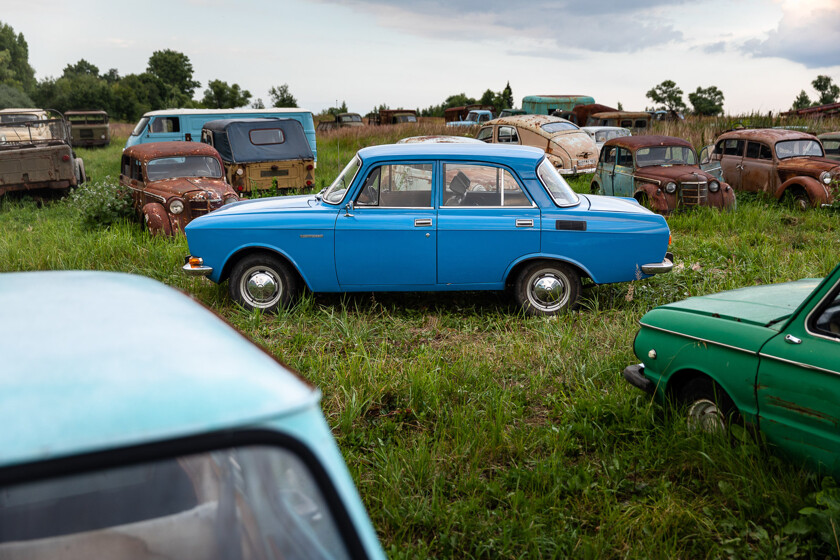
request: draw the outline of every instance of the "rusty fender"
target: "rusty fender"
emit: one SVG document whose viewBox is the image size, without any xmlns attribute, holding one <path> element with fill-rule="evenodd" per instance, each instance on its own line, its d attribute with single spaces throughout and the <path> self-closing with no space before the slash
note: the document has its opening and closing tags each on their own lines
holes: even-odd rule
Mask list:
<svg viewBox="0 0 840 560">
<path fill-rule="evenodd" d="M 799 176 L 787 180 L 778 188 L 774 194 L 776 199 L 781 199 L 789 188 L 796 186 L 802 187 L 806 192 L 813 206 L 820 206 L 820 204 L 828 204 L 832 202 L 832 197 L 827 188 L 817 180 L 811 177 Z"/>
<path fill-rule="evenodd" d="M 651 209 L 658 213 L 669 213 L 676 207 L 676 200 L 672 201 L 668 199 L 675 199 L 674 195 L 668 195 L 657 185 L 645 182 L 637 185 L 634 197 L 638 199 L 638 194 L 642 193 L 646 196 Z"/>
<path fill-rule="evenodd" d="M 149 231 L 153 235 L 172 235 L 172 229 L 168 213 L 162 204 L 156 202 L 152 203 L 148 203 L 142 208 L 145 223 Z"/>
</svg>

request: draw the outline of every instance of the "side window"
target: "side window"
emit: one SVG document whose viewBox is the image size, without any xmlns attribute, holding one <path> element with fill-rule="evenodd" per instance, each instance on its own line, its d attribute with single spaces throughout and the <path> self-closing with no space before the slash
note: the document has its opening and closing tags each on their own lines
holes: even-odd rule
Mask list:
<svg viewBox="0 0 840 560">
<path fill-rule="evenodd" d="M 642 129 L 647 127 L 647 121 L 643 119 L 640 119 L 635 121 L 635 128 L 637 128 Z"/>
<path fill-rule="evenodd" d="M 616 150 L 616 146 L 606 146 L 602 149 L 601 158 L 604 163 L 611 164 L 615 163 Z"/>
<path fill-rule="evenodd" d="M 628 119 L 626 120 L 621 120 L 619 125 L 618 126 L 626 128 L 631 128 L 633 127 L 632 120 Z"/>
<path fill-rule="evenodd" d="M 514 127 L 506 126 L 499 127 L 498 140 L 499 143 L 519 143 L 517 131 Z"/>
<path fill-rule="evenodd" d="M 824 148 L 826 155 L 832 155 L 836 156 L 840 155 L 840 140 L 824 140 L 823 142 Z"/>
<path fill-rule="evenodd" d="M 425 208 L 431 207 L 432 176 L 433 164 L 394 164 L 380 166 L 373 169 L 365 180 L 356 201 L 357 206 L 388 208 L 420 207 Z"/>
<path fill-rule="evenodd" d="M 759 155 L 759 159 L 772 160 L 772 151 L 770 147 L 762 144 L 760 147 Z"/>
<path fill-rule="evenodd" d="M 743 154 L 744 148 L 744 141 L 736 139 L 728 139 L 723 141 L 723 149 L 722 153 L 725 155 L 740 156 Z"/>
<path fill-rule="evenodd" d="M 131 178 L 139 181 L 143 181 L 142 170 L 142 165 L 140 161 L 135 159 L 136 160 L 132 160 L 131 173 Z"/>
<path fill-rule="evenodd" d="M 513 175 L 507 170 L 497 167 L 483 165 L 461 164 L 444 164 L 444 176 L 445 186 L 443 196 L 443 206 L 460 206 L 491 207 L 531 206 L 531 202 Z"/>
<path fill-rule="evenodd" d="M 748 158 L 758 159 L 760 152 L 761 145 L 760 143 L 749 141 L 751 142 L 747 142 L 746 152 L 745 156 Z"/>
<path fill-rule="evenodd" d="M 152 121 L 151 132 L 154 133 L 171 133 L 180 132 L 180 124 L 179 117 L 157 117 Z"/>
<path fill-rule="evenodd" d="M 840 339 L 840 292 L 836 288 L 834 293 L 814 315 L 810 325 L 810 329 L 821 335 L 830 337 Z"/>
<path fill-rule="evenodd" d="M 477 139 L 488 143 L 492 142 L 493 130 L 492 125 L 487 127 L 481 128 L 477 136 Z"/>
<path fill-rule="evenodd" d="M 617 153 L 617 160 L 616 165 L 620 166 L 631 167 L 633 166 L 633 161 L 631 152 L 628 149 L 619 147 Z"/>
<path fill-rule="evenodd" d="M 123 156 L 121 162 L 121 174 L 126 177 L 130 177 L 130 158 L 127 156 Z"/>
</svg>

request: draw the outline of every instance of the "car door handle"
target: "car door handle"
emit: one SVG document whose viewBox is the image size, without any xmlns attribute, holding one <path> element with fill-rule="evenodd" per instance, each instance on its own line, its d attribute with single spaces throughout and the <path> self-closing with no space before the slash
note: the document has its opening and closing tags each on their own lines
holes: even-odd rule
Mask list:
<svg viewBox="0 0 840 560">
<path fill-rule="evenodd" d="M 791 344 L 801 344 L 802 340 L 790 334 L 787 334 L 784 339 L 787 342 Z"/>
<path fill-rule="evenodd" d="M 737 164 L 735 167 L 736 169 L 743 170 L 743 165 L 741 164 Z"/>
<path fill-rule="evenodd" d="M 534 225 L 533 219 L 517 219 L 515 223 L 516 223 L 516 227 L 533 227 Z"/>
<path fill-rule="evenodd" d="M 414 221 L 414 226 L 417 227 L 425 227 L 432 226 L 434 221 L 430 218 L 416 218 Z"/>
</svg>

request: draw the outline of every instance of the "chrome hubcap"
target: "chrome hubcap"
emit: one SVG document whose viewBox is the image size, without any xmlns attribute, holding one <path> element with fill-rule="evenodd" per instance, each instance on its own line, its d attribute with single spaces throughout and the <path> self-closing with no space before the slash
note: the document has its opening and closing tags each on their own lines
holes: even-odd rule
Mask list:
<svg viewBox="0 0 840 560">
<path fill-rule="evenodd" d="M 540 309 L 549 311 L 562 307 L 568 301 L 568 288 L 565 281 L 551 272 L 542 272 L 534 277 L 529 294 L 529 298 L 534 306 Z"/>
<path fill-rule="evenodd" d="M 274 271 L 260 267 L 252 267 L 242 277 L 242 288 L 241 292 L 244 298 L 252 307 L 263 308 L 269 307 L 275 304 L 280 298 L 282 292 L 280 283 Z"/>
<path fill-rule="evenodd" d="M 708 432 L 713 432 L 723 430 L 725 426 L 723 414 L 715 403 L 708 399 L 699 399 L 690 406 L 687 414 L 689 428 L 702 430 Z"/>
</svg>

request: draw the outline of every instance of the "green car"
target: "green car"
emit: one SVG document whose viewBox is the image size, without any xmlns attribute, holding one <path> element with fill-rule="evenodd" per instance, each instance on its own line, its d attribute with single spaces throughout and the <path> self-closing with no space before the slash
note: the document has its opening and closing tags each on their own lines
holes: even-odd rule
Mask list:
<svg viewBox="0 0 840 560">
<path fill-rule="evenodd" d="M 644 363 L 625 368 L 623 375 L 629 383 L 653 395 L 660 402 L 670 401 L 685 405 L 689 423 L 707 429 L 721 428 L 737 417 L 762 431 L 768 442 L 793 461 L 835 475 L 840 475 L 840 265 L 825 278 L 751 287 L 692 298 L 658 307 L 644 315 L 634 343 L 634 352 Z"/>
</svg>

